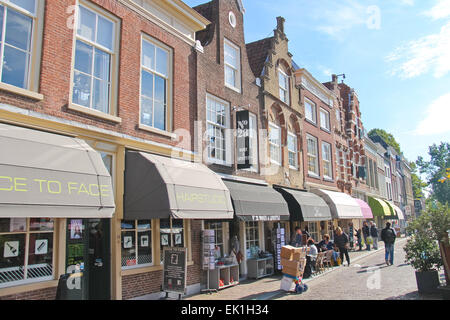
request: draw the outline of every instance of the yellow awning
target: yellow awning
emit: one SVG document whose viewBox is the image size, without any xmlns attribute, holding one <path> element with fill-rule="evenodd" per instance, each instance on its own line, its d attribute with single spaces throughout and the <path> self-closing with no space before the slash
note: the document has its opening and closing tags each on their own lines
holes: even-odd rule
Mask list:
<svg viewBox="0 0 450 320">
<path fill-rule="evenodd" d="M 368 203 L 371 209 L 374 216 L 378 216 L 380 217 L 387 216 L 391 216 L 391 210 L 388 204 L 384 201 L 378 198 L 372 197 L 368 197 Z"/>
</svg>

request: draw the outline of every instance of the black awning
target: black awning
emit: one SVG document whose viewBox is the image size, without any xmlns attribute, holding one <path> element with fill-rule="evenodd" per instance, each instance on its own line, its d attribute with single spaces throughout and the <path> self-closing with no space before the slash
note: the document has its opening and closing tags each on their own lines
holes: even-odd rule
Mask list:
<svg viewBox="0 0 450 320">
<path fill-rule="evenodd" d="M 326 202 L 320 197 L 312 193 L 304 191 L 280 187 L 275 187 L 275 189 L 281 193 L 288 204 L 289 209 L 292 221 L 321 221 L 332 220 L 330 209 Z"/>
<path fill-rule="evenodd" d="M 132 220 L 137 219 L 159 219 L 172 217 L 176 219 L 233 219 L 233 210 L 229 192 L 219 176 L 202 164 L 164 157 L 141 152 L 127 151 L 126 158 L 124 208 L 124 218 Z"/>
<path fill-rule="evenodd" d="M 272 221 L 289 220 L 289 210 L 286 202 L 282 196 L 272 188 L 268 186 L 234 181 L 224 180 L 224 182 L 230 191 L 235 213 L 238 218 L 245 221 Z"/>
</svg>

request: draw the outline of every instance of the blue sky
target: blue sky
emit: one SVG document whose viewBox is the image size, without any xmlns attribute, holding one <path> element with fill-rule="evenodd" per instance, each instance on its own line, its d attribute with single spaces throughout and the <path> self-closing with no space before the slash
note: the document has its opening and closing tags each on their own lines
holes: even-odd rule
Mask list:
<svg viewBox="0 0 450 320">
<path fill-rule="evenodd" d="M 332 73 L 346 73 L 345 82 L 356 90 L 359 97 L 365 129 L 380 128 L 392 133 L 400 144 L 405 156 L 410 160 L 416 160 L 419 154 L 427 158 L 428 145 L 443 141 L 450 142 L 450 0 L 307 0 L 243 0 L 246 11 L 245 16 L 245 32 L 246 42 L 250 42 L 271 36 L 276 25 L 276 16 L 282 16 L 286 18 L 285 31 L 289 40 L 289 49 L 298 65 L 306 68 L 321 82 L 330 81 Z M 193 6 L 206 2 L 201 0 L 185 0 L 187 4 Z"/>
</svg>

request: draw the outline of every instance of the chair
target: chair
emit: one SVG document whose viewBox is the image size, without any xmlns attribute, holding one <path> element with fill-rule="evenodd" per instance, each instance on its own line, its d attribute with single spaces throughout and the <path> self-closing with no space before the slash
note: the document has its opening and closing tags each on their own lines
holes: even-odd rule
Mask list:
<svg viewBox="0 0 450 320">
<path fill-rule="evenodd" d="M 316 272 L 320 272 L 319 273 L 324 271 L 324 267 L 323 262 L 325 256 L 325 252 L 319 252 L 316 258 L 315 267 Z"/>
<path fill-rule="evenodd" d="M 324 266 L 328 267 L 328 268 L 333 266 L 333 250 L 329 250 L 325 252 L 325 255 L 323 261 L 322 261 Z"/>
</svg>

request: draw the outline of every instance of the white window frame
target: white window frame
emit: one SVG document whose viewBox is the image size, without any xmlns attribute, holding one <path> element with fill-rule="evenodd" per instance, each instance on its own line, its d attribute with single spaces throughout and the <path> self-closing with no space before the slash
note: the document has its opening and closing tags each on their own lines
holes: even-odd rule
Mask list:
<svg viewBox="0 0 450 320">
<path fill-rule="evenodd" d="M 245 222 L 245 245 L 246 251 L 250 250 L 251 246 L 257 244 L 257 248 L 258 246 L 261 251 L 262 249 L 260 239 L 261 234 L 260 225 L 258 221 L 247 221 L 249 222 Z M 257 230 L 258 236 L 254 239 L 249 239 L 247 236 L 249 232 L 249 230 Z M 245 255 L 246 259 L 248 259 L 247 255 L 247 251 Z"/>
<path fill-rule="evenodd" d="M 333 176 L 332 153 L 332 146 L 330 143 L 323 141 L 322 142 L 322 160 L 324 169 L 323 170 L 324 175 L 323 173 L 324 178 L 329 180 L 333 180 Z M 326 152 L 327 153 L 325 149 L 327 147 L 329 147 L 329 152 L 328 152 L 330 159 L 326 159 L 325 156 Z M 327 169 L 328 168 L 331 175 L 332 176 L 325 175 L 325 168 L 327 165 Z"/>
<path fill-rule="evenodd" d="M 269 122 L 269 135 L 268 139 L 269 145 L 269 153 L 270 161 L 271 163 L 276 165 L 281 166 L 282 159 L 281 146 L 282 142 L 281 141 L 282 134 L 281 133 L 281 127 L 272 122 Z M 277 144 L 271 141 L 270 137 L 272 129 L 273 130 L 277 130 L 278 132 L 278 138 L 279 144 Z M 277 154 L 278 153 L 277 157 L 279 160 L 278 162 L 277 159 L 274 159 L 271 151 L 272 147 L 273 147 L 277 149 L 278 150 Z"/>
<path fill-rule="evenodd" d="M 139 94 L 139 128 L 145 130 L 160 132 L 173 132 L 172 124 L 173 110 L 172 104 L 173 80 L 173 50 L 169 47 L 161 42 L 145 34 L 141 34 L 140 65 Z M 166 98 L 165 121 L 165 130 L 154 127 L 155 120 L 154 115 L 154 100 L 153 103 L 153 126 L 142 123 L 141 119 L 142 111 L 142 72 L 144 71 L 161 77 L 166 80 Z M 143 44 L 145 41 L 167 52 L 168 56 L 167 72 L 167 76 L 161 74 L 143 65 Z M 155 95 L 155 81 L 153 81 L 153 99 Z"/>
<path fill-rule="evenodd" d="M 310 122 L 314 124 L 317 124 L 317 108 L 315 103 L 310 100 L 306 98 L 305 99 L 305 103 L 304 101 L 305 107 L 305 119 Z M 307 116 L 306 107 L 307 109 L 307 104 L 311 105 L 312 107 L 312 113 L 313 119 L 309 119 Z"/>
<path fill-rule="evenodd" d="M 26 279 L 7 282 L 0 284 L 0 289 L 3 288 L 11 287 L 39 282 L 43 282 L 55 279 L 55 273 L 57 266 L 58 262 L 56 253 L 57 249 L 56 242 L 59 240 L 56 235 L 58 226 L 57 219 L 53 218 L 53 231 L 30 231 L 30 222 L 31 218 L 23 218 L 27 220 L 26 221 L 26 230 L 17 232 L 0 232 L 0 235 L 17 234 L 25 234 L 25 248 L 23 249 L 25 253 L 24 260 L 24 278 Z M 52 275 L 44 277 L 36 278 L 27 278 L 28 272 L 29 261 L 29 256 L 30 234 L 36 234 L 38 233 L 53 233 L 52 263 Z M 3 255 L 3 251 L 0 254 Z"/>
<path fill-rule="evenodd" d="M 225 86 L 239 93 L 241 93 L 241 49 L 233 43 L 227 39 L 225 37 L 224 39 L 224 47 L 223 45 L 224 51 L 224 80 Z M 234 66 L 226 62 L 225 56 L 226 48 L 227 46 L 232 49 L 236 51 L 236 60 L 238 65 Z M 227 67 L 233 70 L 236 74 L 235 79 L 236 83 L 235 84 L 231 84 L 227 83 L 226 74 Z"/>
<path fill-rule="evenodd" d="M 92 115 L 112 121 L 120 123 L 122 121 L 117 117 L 118 113 L 118 79 L 119 67 L 121 23 L 121 20 L 97 5 L 85 0 L 78 0 L 76 6 L 74 21 L 75 21 L 75 25 L 73 33 L 73 44 L 71 66 L 69 108 L 74 110 Z M 110 85 L 108 113 L 103 112 L 92 108 L 93 86 L 90 96 L 90 107 L 86 107 L 73 102 L 73 97 L 75 70 L 76 48 L 77 40 L 110 54 L 111 58 L 110 63 Z M 101 45 L 91 41 L 78 34 L 77 29 L 80 11 L 80 6 L 113 23 L 114 34 L 113 41 L 112 50 L 106 48 Z M 93 55 L 93 59 L 95 59 L 95 55 Z"/>
<path fill-rule="evenodd" d="M 230 119 L 230 103 L 224 100 L 210 94 L 207 94 L 206 97 L 206 127 L 206 134 L 207 144 L 211 143 L 210 142 L 209 135 L 209 126 L 223 130 L 224 136 L 224 143 L 225 159 L 211 158 L 208 145 L 206 146 L 207 158 L 207 162 L 213 164 L 217 164 L 225 166 L 232 166 L 232 151 L 234 146 L 230 137 L 231 120 Z M 208 100 L 212 100 L 216 103 L 221 104 L 225 106 L 225 125 L 219 124 L 208 119 Z"/>
<path fill-rule="evenodd" d="M 328 132 L 331 132 L 331 126 L 330 117 L 330 113 L 326 110 L 322 108 L 320 108 L 320 125 L 321 129 L 322 129 Z M 325 115 L 325 120 L 326 122 L 324 126 L 322 119 L 322 115 Z"/>
<path fill-rule="evenodd" d="M 290 80 L 288 75 L 280 68 L 278 70 L 279 75 L 278 75 L 279 95 L 280 100 L 289 105 L 290 99 Z M 283 87 L 281 82 L 280 75 L 285 81 L 284 86 L 285 84 L 286 88 Z M 285 100 L 282 99 L 282 92 L 284 92 L 285 96 Z"/>
<path fill-rule="evenodd" d="M 296 170 L 300 169 L 299 168 L 298 162 L 299 164 L 298 157 L 298 139 L 297 135 L 291 132 L 288 132 L 288 141 L 287 145 L 288 149 L 288 153 L 289 165 L 290 169 Z M 293 138 L 294 140 L 294 150 L 290 149 L 289 146 L 289 138 Z M 293 153 L 294 157 L 295 164 L 293 166 L 290 162 L 290 157 Z"/>
<path fill-rule="evenodd" d="M 306 138 L 307 142 L 307 147 L 306 145 L 307 151 L 307 160 L 308 174 L 311 176 L 316 177 L 320 177 L 319 160 L 318 140 L 317 138 L 311 135 L 307 134 Z M 315 159 L 315 165 L 317 172 L 310 171 L 309 168 L 309 157 L 314 157 Z M 310 140 L 314 141 L 316 154 L 314 154 L 310 153 L 308 140 Z"/>
<path fill-rule="evenodd" d="M 250 161 L 251 167 L 243 170 L 254 172 L 258 172 L 259 170 L 259 150 L 258 129 L 258 125 L 257 118 L 256 114 L 249 112 L 249 134 L 250 156 Z"/>
<path fill-rule="evenodd" d="M 45 1 L 41 0 L 36 0 L 35 3 L 34 13 L 30 12 L 8 0 L 0 0 L 0 4 L 4 7 L 4 17 L 5 19 L 7 8 L 9 10 L 13 10 L 32 19 L 30 46 L 29 51 L 26 51 L 29 55 L 27 63 L 29 64 L 26 73 L 27 77 L 24 88 L 3 82 L 0 82 L 1 89 L 27 96 L 38 97 L 32 93 L 37 93 L 39 89 L 40 69 L 40 61 L 42 49 L 43 27 Z M 4 25 L 0 27 L 3 28 L 0 53 L 0 81 L 2 78 L 3 67 L 4 61 L 4 52 L 6 32 L 6 19 L 3 20 Z M 12 47 L 23 52 L 25 50 Z M 39 100 L 44 98 L 39 96 Z"/>
<path fill-rule="evenodd" d="M 205 221 L 204 224 L 204 229 L 207 230 L 214 230 L 215 240 L 215 245 L 220 247 L 221 249 L 221 254 L 222 258 L 225 254 L 228 254 L 224 251 L 228 248 L 225 247 L 225 231 L 226 223 L 224 222 L 217 222 Z M 218 234 L 220 231 L 222 238 L 222 242 L 218 242 Z M 214 223 L 215 224 L 213 227 L 210 225 Z"/>
</svg>

